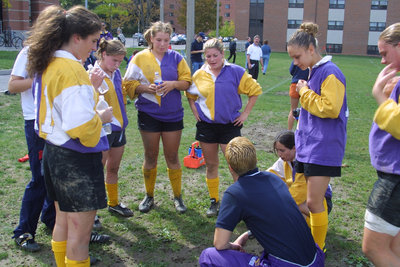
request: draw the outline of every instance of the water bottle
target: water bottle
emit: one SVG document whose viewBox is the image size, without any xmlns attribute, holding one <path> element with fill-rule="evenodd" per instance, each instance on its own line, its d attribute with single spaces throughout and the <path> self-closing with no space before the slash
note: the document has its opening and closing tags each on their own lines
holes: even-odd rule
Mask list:
<svg viewBox="0 0 400 267">
<path fill-rule="evenodd" d="M 103 95 L 101 95 L 100 94 L 98 103 L 96 107 L 96 110 L 101 111 L 107 109 L 109 106 L 105 99 Z M 111 134 L 112 130 L 111 123 L 105 123 L 104 125 L 103 123 L 103 128 L 107 135 Z"/>
<path fill-rule="evenodd" d="M 158 72 L 155 72 L 154 83 L 157 86 L 162 84 L 162 82 L 163 82 L 161 77 Z M 164 95 L 163 94 L 163 92 L 158 92 L 160 91 L 156 90 L 156 94 L 160 96 Z"/>
</svg>

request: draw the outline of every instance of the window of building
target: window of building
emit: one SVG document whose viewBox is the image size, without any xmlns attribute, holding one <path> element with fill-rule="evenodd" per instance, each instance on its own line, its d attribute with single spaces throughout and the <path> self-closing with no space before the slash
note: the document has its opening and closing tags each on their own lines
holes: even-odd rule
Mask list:
<svg viewBox="0 0 400 267">
<path fill-rule="evenodd" d="M 304 6 L 304 0 L 289 0 L 289 8 L 303 8 Z"/>
<path fill-rule="evenodd" d="M 326 52 L 329 53 L 342 53 L 342 44 L 328 44 L 327 42 L 326 47 Z"/>
<path fill-rule="evenodd" d="M 174 21 L 172 19 L 170 22 L 171 25 L 174 25 Z"/>
<path fill-rule="evenodd" d="M 345 7 L 345 0 L 329 0 L 329 8 L 334 9 L 344 9 Z"/>
<path fill-rule="evenodd" d="M 225 13 L 224 16 L 226 17 L 230 17 L 230 13 L 228 12 L 229 13 Z"/>
<path fill-rule="evenodd" d="M 344 22 L 342 21 L 328 21 L 328 30 L 343 30 L 343 26 Z"/>
<path fill-rule="evenodd" d="M 384 30 L 386 27 L 386 23 L 384 22 L 370 22 L 369 30 L 372 31 L 376 31 L 380 32 Z"/>
<path fill-rule="evenodd" d="M 367 48 L 367 54 L 374 55 L 379 55 L 379 50 L 377 45 L 368 45 Z"/>
<path fill-rule="evenodd" d="M 258 3 L 259 4 L 263 4 L 264 2 L 264 0 L 250 0 L 250 3 L 257 4 Z"/>
<path fill-rule="evenodd" d="M 225 9 L 230 9 L 230 4 L 226 4 L 225 7 Z"/>
<path fill-rule="evenodd" d="M 169 8 L 170 6 L 170 9 L 174 9 L 174 4 L 170 4 Z"/>
<path fill-rule="evenodd" d="M 302 20 L 288 20 L 288 28 L 291 29 L 295 29 L 299 28 L 302 22 Z"/>
<path fill-rule="evenodd" d="M 173 17 L 174 15 L 173 11 L 172 13 L 171 11 L 169 14 L 170 17 Z"/>
<path fill-rule="evenodd" d="M 387 8 L 388 1 L 386 0 L 372 0 L 371 5 L 371 9 L 378 10 L 386 10 Z"/>
</svg>

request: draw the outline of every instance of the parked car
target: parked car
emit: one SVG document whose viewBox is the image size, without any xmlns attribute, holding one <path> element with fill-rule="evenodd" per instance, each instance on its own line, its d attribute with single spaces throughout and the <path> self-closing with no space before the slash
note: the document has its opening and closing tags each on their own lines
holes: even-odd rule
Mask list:
<svg viewBox="0 0 400 267">
<path fill-rule="evenodd" d="M 144 37 L 142 33 L 136 33 L 132 35 L 132 38 L 135 40 L 137 40 L 138 46 L 146 46 L 148 45 L 147 42 Z"/>
<path fill-rule="evenodd" d="M 227 37 L 223 37 L 223 42 L 229 42 L 235 37 L 229 36 Z"/>
<path fill-rule="evenodd" d="M 178 34 L 178 35 L 173 36 L 171 39 L 170 43 L 174 45 L 181 45 L 186 44 L 186 35 L 182 34 Z"/>
</svg>

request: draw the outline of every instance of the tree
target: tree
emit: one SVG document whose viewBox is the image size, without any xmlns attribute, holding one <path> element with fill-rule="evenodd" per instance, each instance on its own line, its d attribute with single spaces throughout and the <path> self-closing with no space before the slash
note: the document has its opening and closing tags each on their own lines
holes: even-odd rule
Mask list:
<svg viewBox="0 0 400 267">
<path fill-rule="evenodd" d="M 101 17 L 105 18 L 106 22 L 108 22 L 110 26 L 110 30 L 113 29 L 113 18 L 117 16 L 128 16 L 128 12 L 126 9 L 120 8 L 119 4 L 120 5 L 123 4 L 127 4 L 131 2 L 130 0 L 96 0 L 97 5 L 93 11 Z"/>
<path fill-rule="evenodd" d="M 219 32 L 220 36 L 226 37 L 230 36 L 234 36 L 235 34 L 235 25 L 233 21 L 227 22 L 229 21 L 225 21 L 224 25 L 219 29 Z"/>
<path fill-rule="evenodd" d="M 202 1 L 197 0 L 195 3 L 195 32 L 207 32 L 216 28 L 216 0 L 200 0 Z M 180 13 L 178 17 L 178 22 L 182 27 L 186 28 L 186 20 L 187 0 L 181 0 L 181 4 Z"/>
</svg>

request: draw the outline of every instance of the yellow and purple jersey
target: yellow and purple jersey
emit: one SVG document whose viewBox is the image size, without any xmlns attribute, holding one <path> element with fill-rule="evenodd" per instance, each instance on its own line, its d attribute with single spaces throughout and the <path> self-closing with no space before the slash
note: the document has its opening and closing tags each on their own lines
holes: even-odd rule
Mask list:
<svg viewBox="0 0 400 267">
<path fill-rule="evenodd" d="M 220 74 L 216 77 L 212 74 L 207 64 L 203 65 L 193 76 L 193 82 L 190 88 L 185 93 L 188 98 L 195 100 L 195 104 L 201 120 L 210 123 L 215 123 L 226 124 L 231 123 L 239 116 L 242 105 L 240 94 L 244 94 L 250 96 L 259 96 L 262 92 L 261 86 L 245 70 L 245 69 L 237 65 L 229 63 L 225 61 L 224 65 L 221 70 Z"/>
<path fill-rule="evenodd" d="M 95 110 L 97 100 L 97 96 L 87 74 L 80 61 L 67 51 L 59 50 L 54 53 L 54 58 L 42 74 L 36 76 L 33 85 L 36 117 L 35 128 L 39 136 L 48 142 L 57 146 L 64 147 L 82 153 L 90 153 L 103 151 L 109 148 L 108 141 L 105 133 L 102 129 L 102 122 Z"/>
<path fill-rule="evenodd" d="M 348 111 L 346 95 L 346 84 L 345 77 L 341 71 L 335 64 L 331 62 L 331 56 L 327 56 L 322 59 L 312 68 L 308 82 L 308 86 L 301 88 L 299 92 L 300 96 L 300 102 L 302 106 L 299 118 L 298 127 L 295 133 L 296 147 L 296 160 L 301 162 L 321 165 L 326 166 L 341 166 L 344 155 L 347 133 L 346 126 L 347 128 Z"/>
<path fill-rule="evenodd" d="M 379 106 L 375 113 L 369 137 L 369 152 L 370 150 L 371 163 L 376 170 L 387 173 L 392 174 L 400 175 L 400 80 L 393 89 L 389 98 Z"/>
<path fill-rule="evenodd" d="M 155 72 L 159 73 L 163 81 L 186 81 L 191 83 L 191 75 L 189 67 L 183 57 L 177 52 L 173 50 L 168 50 L 165 54 L 161 62 L 153 55 L 149 49 L 145 49 L 137 54 L 133 58 L 129 65 L 123 80 L 124 93 L 128 95 L 131 99 L 136 96 L 135 91 L 140 84 L 149 85 L 154 83 Z M 175 89 L 163 96 L 159 96 L 155 94 L 145 93 L 139 94 L 135 104 L 138 110 L 146 113 L 157 120 L 168 122 L 174 122 L 182 120 L 184 114 L 181 99 L 181 92 Z"/>
</svg>

